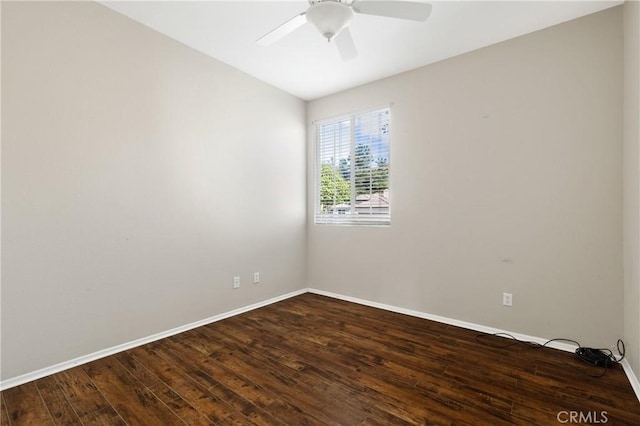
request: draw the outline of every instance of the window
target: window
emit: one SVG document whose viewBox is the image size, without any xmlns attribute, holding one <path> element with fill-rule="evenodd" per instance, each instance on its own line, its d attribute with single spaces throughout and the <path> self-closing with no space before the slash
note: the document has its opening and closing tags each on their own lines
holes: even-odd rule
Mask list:
<svg viewBox="0 0 640 426">
<path fill-rule="evenodd" d="M 390 113 L 389 107 L 363 113 L 323 121 L 316 123 L 316 181 L 315 224 L 359 224 L 390 225 L 390 199 L 389 186 L 390 154 L 389 135 Z"/>
</svg>

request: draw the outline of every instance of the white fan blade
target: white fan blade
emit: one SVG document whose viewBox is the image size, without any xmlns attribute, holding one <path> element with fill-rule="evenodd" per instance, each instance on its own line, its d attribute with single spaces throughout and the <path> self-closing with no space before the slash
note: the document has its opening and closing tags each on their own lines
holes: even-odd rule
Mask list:
<svg viewBox="0 0 640 426">
<path fill-rule="evenodd" d="M 416 1 L 372 0 L 368 1 L 356 1 L 352 6 L 353 11 L 357 13 L 404 19 L 418 21 L 426 21 L 431 12 L 432 6 L 429 4 Z"/>
<path fill-rule="evenodd" d="M 341 57 L 344 61 L 348 61 L 353 59 L 357 57 L 358 55 L 353 39 L 348 28 L 344 28 L 335 38 L 335 43 L 337 47 Z"/>
<path fill-rule="evenodd" d="M 306 12 L 302 12 L 302 13 L 294 17 L 265 35 L 260 38 L 256 41 L 259 45 L 266 46 L 272 44 L 306 23 L 307 21 L 306 16 Z"/>
</svg>

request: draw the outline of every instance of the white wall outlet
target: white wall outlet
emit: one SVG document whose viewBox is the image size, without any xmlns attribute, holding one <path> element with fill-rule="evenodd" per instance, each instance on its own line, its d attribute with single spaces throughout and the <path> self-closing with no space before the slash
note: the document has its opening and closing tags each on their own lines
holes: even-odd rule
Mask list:
<svg viewBox="0 0 640 426">
<path fill-rule="evenodd" d="M 513 297 L 511 293 L 503 293 L 503 305 L 506 306 L 512 306 L 512 299 Z"/>
<path fill-rule="evenodd" d="M 256 284 L 260 282 L 260 277 L 259 272 L 254 272 L 253 283 Z"/>
<path fill-rule="evenodd" d="M 238 276 L 234 277 L 233 278 L 233 287 L 234 289 L 238 289 L 240 286 L 240 277 Z"/>
</svg>

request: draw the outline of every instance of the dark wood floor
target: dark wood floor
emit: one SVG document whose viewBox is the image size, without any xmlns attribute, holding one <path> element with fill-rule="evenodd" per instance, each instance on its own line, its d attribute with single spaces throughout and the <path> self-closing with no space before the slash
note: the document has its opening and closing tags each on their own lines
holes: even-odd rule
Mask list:
<svg viewBox="0 0 640 426">
<path fill-rule="evenodd" d="M 588 376 L 599 372 L 575 359 L 572 354 L 550 349 L 532 349 L 522 345 L 499 349 L 478 342 L 476 332 L 310 294 L 306 294 L 109 357 L 2 392 L 1 425 L 75 425 L 235 424 L 320 425 L 464 424 L 481 425 L 518 424 L 559 424 L 557 413 L 575 411 L 612 425 L 640 425 L 640 406 L 621 368 L 615 366 L 601 379 Z M 499 344 L 505 341 L 491 337 L 488 342 Z M 568 414 L 561 414 L 561 420 L 569 419 Z"/>
</svg>

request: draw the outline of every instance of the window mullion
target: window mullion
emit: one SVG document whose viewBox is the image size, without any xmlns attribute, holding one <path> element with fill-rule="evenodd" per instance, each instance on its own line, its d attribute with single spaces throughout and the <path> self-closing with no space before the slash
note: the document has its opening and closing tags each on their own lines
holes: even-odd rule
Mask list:
<svg viewBox="0 0 640 426">
<path fill-rule="evenodd" d="M 338 146 L 339 142 L 340 134 L 337 127 L 333 127 L 333 151 L 332 162 L 331 166 L 335 168 L 336 159 L 338 154 Z M 333 196 L 332 205 L 336 206 L 337 200 L 337 183 L 335 179 L 335 175 L 332 174 L 333 180 L 333 189 L 332 187 Z"/>
<path fill-rule="evenodd" d="M 350 211 L 353 215 L 355 213 L 356 201 L 356 181 L 355 162 L 356 164 L 355 155 L 355 117 L 352 117 L 350 121 L 350 129 L 351 133 L 350 138 Z"/>
<path fill-rule="evenodd" d="M 368 139 L 369 153 L 370 157 L 370 161 L 368 165 L 369 179 L 369 197 L 371 201 L 373 194 L 373 173 L 372 164 L 374 160 L 373 158 L 372 133 L 373 121 L 373 117 L 370 117 L 369 122 Z M 370 201 L 369 209 L 369 213 L 372 214 L 373 212 L 373 206 Z"/>
</svg>

